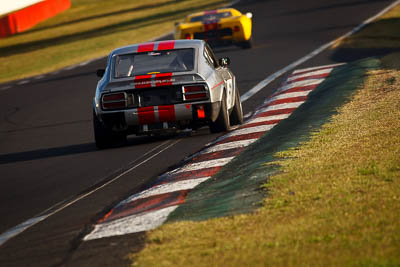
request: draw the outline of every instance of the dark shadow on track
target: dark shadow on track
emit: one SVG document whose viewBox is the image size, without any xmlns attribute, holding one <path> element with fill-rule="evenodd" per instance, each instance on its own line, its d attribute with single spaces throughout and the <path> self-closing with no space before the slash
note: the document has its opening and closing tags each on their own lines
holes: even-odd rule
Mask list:
<svg viewBox="0 0 400 267">
<path fill-rule="evenodd" d="M 95 143 L 83 143 L 85 144 L 80 144 L 58 147 L 41 149 L 5 154 L 0 155 L 0 165 L 3 164 L 34 160 L 71 155 L 100 151 L 96 148 Z M 122 143 L 115 144 L 114 146 L 102 151 L 106 151 L 110 149 L 115 149 L 132 146 L 147 144 L 155 142 L 160 141 L 168 140 L 176 138 L 189 138 L 193 135 L 197 135 L 209 134 L 207 129 L 206 128 L 196 131 L 191 131 L 165 135 L 153 136 L 132 136 L 128 137 L 127 141 Z"/>
<path fill-rule="evenodd" d="M 49 82 L 51 82 L 67 80 L 74 78 L 84 77 L 87 76 L 91 76 L 95 77 L 96 73 L 96 70 L 92 70 L 94 71 L 90 71 L 73 74 L 67 75 L 63 75 L 49 78 L 45 78 L 37 81 L 33 80 L 30 83 L 34 85 L 35 84 L 45 84 Z"/>
<path fill-rule="evenodd" d="M 34 150 L 15 153 L 7 154 L 0 155 L 0 164 L 4 164 L 17 162 L 34 160 L 53 157 L 64 156 L 68 155 L 84 153 L 96 151 L 96 147 L 95 147 L 94 143 L 87 143 L 85 144 L 74 145 L 68 146 Z"/>
<path fill-rule="evenodd" d="M 98 151 L 94 143 L 86 143 L 80 144 L 59 147 L 40 149 L 28 151 L 0 155 L 0 165 L 3 164 L 34 160 L 71 155 Z M 149 143 L 154 141 L 156 139 L 145 136 L 146 137 L 139 137 L 131 138 L 125 143 L 121 144 L 117 144 L 110 149 L 136 145 Z"/>
<path fill-rule="evenodd" d="M 29 130 L 33 130 L 47 128 L 62 126 L 69 125 L 79 124 L 88 123 L 92 121 L 90 120 L 79 120 L 77 121 L 73 121 L 65 122 L 50 124 L 34 126 L 9 130 L 0 131 L 0 133 L 14 133 L 21 132 Z M 5 121 L 9 123 L 10 124 L 17 125 L 6 117 L 10 116 L 11 115 L 7 115 L 9 116 L 5 116 Z M 15 111 L 18 111 L 19 109 L 20 108 L 15 108 Z"/>
</svg>

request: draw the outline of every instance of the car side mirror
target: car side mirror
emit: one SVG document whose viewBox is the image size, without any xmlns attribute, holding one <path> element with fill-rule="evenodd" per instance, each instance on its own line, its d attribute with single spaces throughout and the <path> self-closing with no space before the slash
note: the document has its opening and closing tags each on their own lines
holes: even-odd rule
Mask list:
<svg viewBox="0 0 400 267">
<path fill-rule="evenodd" d="M 96 71 L 96 75 L 101 78 L 102 77 L 103 77 L 105 73 L 105 69 L 99 69 Z"/>
<path fill-rule="evenodd" d="M 219 61 L 219 65 L 223 66 L 224 67 L 228 67 L 226 66 L 230 65 L 230 58 L 226 57 L 222 57 L 224 58 L 220 58 Z"/>
<path fill-rule="evenodd" d="M 251 12 L 247 12 L 246 15 L 247 17 L 251 19 L 253 15 L 252 14 Z"/>
</svg>

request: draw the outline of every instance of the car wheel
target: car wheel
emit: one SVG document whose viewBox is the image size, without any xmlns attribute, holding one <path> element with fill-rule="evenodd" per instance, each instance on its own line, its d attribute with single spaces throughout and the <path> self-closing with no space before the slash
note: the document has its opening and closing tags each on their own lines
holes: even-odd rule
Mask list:
<svg viewBox="0 0 400 267">
<path fill-rule="evenodd" d="M 244 49 L 248 49 L 252 48 L 253 44 L 253 37 L 250 37 L 250 39 L 241 43 L 240 42 L 240 46 Z"/>
<path fill-rule="evenodd" d="M 220 110 L 217 118 L 215 122 L 210 122 L 209 127 L 210 125 L 210 130 L 212 133 L 216 133 L 228 131 L 230 129 L 230 125 L 229 114 L 227 108 L 226 98 L 224 93 L 222 98 Z"/>
<path fill-rule="evenodd" d="M 116 144 L 121 143 L 126 141 L 126 135 L 122 133 L 116 133 L 109 129 L 104 126 L 99 120 L 94 112 L 93 113 L 93 121 L 94 135 L 96 147 L 99 149 L 103 149 L 108 148 Z"/>
<path fill-rule="evenodd" d="M 240 99 L 239 91 L 236 88 L 235 93 L 235 104 L 232 111 L 230 115 L 230 125 L 238 125 L 243 123 L 243 116 L 242 105 Z"/>
</svg>

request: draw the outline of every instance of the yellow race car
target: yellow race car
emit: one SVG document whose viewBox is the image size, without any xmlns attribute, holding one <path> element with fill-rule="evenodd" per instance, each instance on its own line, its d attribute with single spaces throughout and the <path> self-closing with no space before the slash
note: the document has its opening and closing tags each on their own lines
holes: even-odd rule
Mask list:
<svg viewBox="0 0 400 267">
<path fill-rule="evenodd" d="M 233 8 L 224 8 L 215 10 L 199 12 L 188 15 L 182 23 L 176 23 L 175 26 L 174 35 L 175 39 L 201 39 L 206 41 L 211 44 L 229 43 L 233 43 L 245 48 L 250 48 L 252 45 L 252 13 L 249 12 L 244 14 Z"/>
</svg>

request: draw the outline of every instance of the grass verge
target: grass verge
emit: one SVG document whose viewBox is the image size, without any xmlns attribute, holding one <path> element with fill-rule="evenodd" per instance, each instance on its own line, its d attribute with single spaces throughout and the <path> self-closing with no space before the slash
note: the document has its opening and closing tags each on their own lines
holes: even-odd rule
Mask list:
<svg viewBox="0 0 400 267">
<path fill-rule="evenodd" d="M 0 82 L 4 82 L 49 72 L 64 67 L 107 55 L 112 49 L 129 44 L 141 42 L 160 36 L 173 30 L 173 23 L 180 20 L 186 15 L 195 11 L 214 8 L 227 4 L 230 1 L 222 0 L 206 0 L 202 1 L 192 0 L 179 1 L 173 0 L 120 0 L 104 1 L 82 0 L 71 0 L 72 5 L 70 9 L 40 24 L 28 31 L 8 38 L 0 39 Z"/>
<path fill-rule="evenodd" d="M 167 224 L 149 233 L 146 248 L 139 253 L 130 255 L 133 265 L 184 266 L 227 266 L 266 266 L 400 266 L 400 224 L 398 218 L 400 208 L 400 52 L 382 57 L 380 68 L 368 71 L 364 80 L 358 87 L 350 101 L 338 109 L 338 113 L 318 131 L 312 133 L 310 139 L 295 147 L 275 154 L 280 160 L 282 173 L 271 177 L 264 186 L 268 191 L 268 196 L 264 201 L 264 206 L 254 213 L 194 222 L 185 221 Z M 380 24 L 385 19 L 385 38 L 375 38 L 376 42 L 398 34 L 397 22 L 400 16 L 399 7 L 376 22 Z M 366 46 L 362 39 L 373 34 L 373 24 L 345 42 L 345 46 L 354 49 Z M 381 47 L 374 42 L 374 47 Z"/>
</svg>

